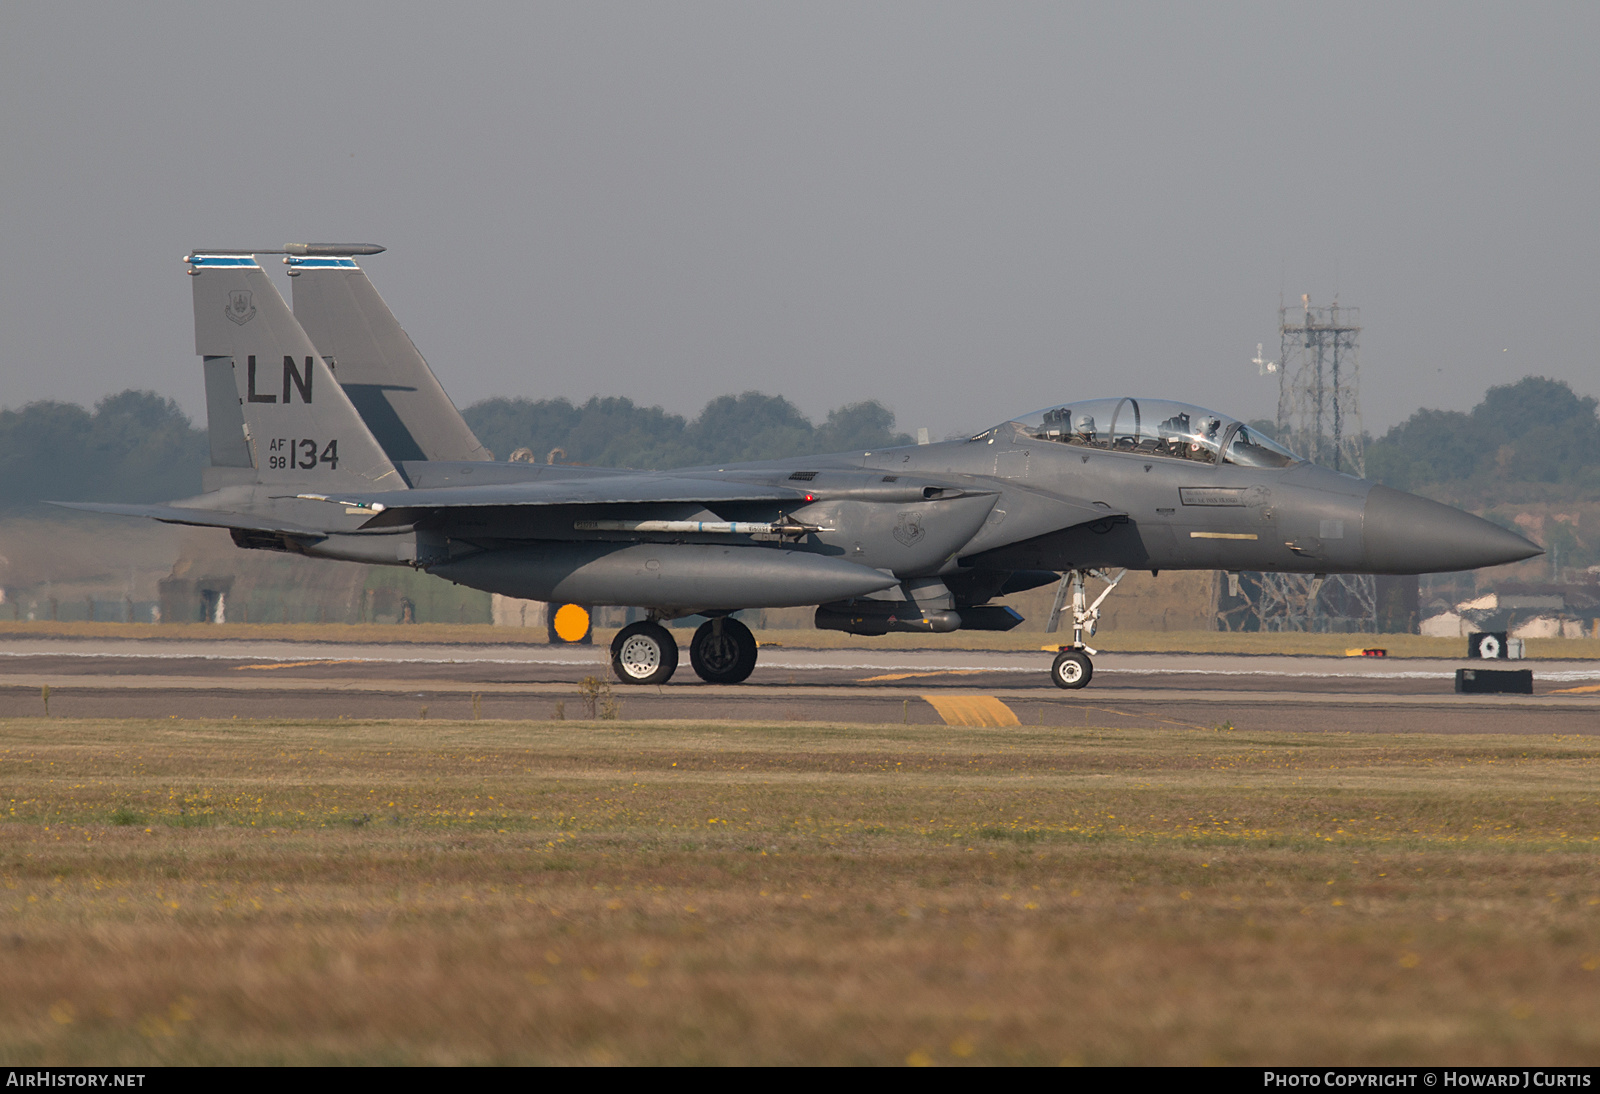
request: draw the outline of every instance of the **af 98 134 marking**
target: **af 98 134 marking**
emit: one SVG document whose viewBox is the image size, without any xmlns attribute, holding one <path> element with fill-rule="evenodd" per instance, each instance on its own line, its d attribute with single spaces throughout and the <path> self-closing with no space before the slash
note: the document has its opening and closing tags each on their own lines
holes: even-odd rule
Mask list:
<svg viewBox="0 0 1600 1094">
<path fill-rule="evenodd" d="M 328 470 L 338 470 L 338 439 L 332 439 L 319 448 L 319 442 L 312 439 L 294 439 L 274 438 L 269 445 L 268 466 L 271 470 L 288 469 L 312 470 L 324 464 Z"/>
</svg>

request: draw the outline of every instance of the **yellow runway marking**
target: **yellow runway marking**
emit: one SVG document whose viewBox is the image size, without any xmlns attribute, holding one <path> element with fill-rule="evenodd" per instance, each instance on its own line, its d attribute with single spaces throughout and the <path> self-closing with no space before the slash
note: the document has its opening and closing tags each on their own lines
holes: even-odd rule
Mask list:
<svg viewBox="0 0 1600 1094">
<path fill-rule="evenodd" d="M 1019 726 L 1020 722 L 1014 712 L 997 698 L 987 695 L 922 695 L 923 699 L 933 706 L 947 725 L 980 726 Z"/>
<path fill-rule="evenodd" d="M 873 682 L 901 680 L 910 678 L 927 677 L 946 675 L 962 675 L 981 674 L 990 670 L 938 670 L 936 671 L 926 671 L 889 674 L 861 678 L 856 682 Z"/>
<path fill-rule="evenodd" d="M 1563 689 L 1554 689 L 1549 694 L 1570 694 L 1591 693 L 1600 692 L 1600 685 L 1589 685 Z"/>
<path fill-rule="evenodd" d="M 317 660 L 287 663 L 271 663 L 232 666 L 234 670 L 268 670 L 285 668 L 356 663 L 364 663 L 372 659 L 331 659 L 327 660 Z"/>
</svg>

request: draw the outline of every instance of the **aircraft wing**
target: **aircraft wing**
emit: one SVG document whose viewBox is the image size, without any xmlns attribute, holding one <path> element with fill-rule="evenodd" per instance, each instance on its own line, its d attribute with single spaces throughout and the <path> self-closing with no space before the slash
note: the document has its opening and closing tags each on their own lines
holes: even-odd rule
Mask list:
<svg viewBox="0 0 1600 1094">
<path fill-rule="evenodd" d="M 370 528 L 390 527 L 412 523 L 423 513 L 446 509 L 631 504 L 690 503 L 709 505 L 732 502 L 769 502 L 805 504 L 807 493 L 787 486 L 750 484 L 719 477 L 668 475 L 618 475 L 576 480 L 562 480 L 427 488 L 366 494 L 296 495 L 301 498 L 372 510 L 375 516 L 361 527 Z"/>
</svg>

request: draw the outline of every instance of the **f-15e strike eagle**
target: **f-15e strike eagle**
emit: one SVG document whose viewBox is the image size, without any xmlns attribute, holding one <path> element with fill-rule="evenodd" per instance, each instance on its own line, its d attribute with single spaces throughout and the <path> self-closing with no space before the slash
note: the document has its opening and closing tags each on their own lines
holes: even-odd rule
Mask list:
<svg viewBox="0 0 1600 1094">
<path fill-rule="evenodd" d="M 859 634 L 1012 629 L 1022 618 L 992 599 L 1061 580 L 1050 629 L 1070 597 L 1071 640 L 1056 657 L 1050 679 L 1064 689 L 1088 684 L 1099 605 L 1128 568 L 1386 574 L 1461 571 L 1529 558 L 1541 548 L 1513 533 L 1453 508 L 1310 464 L 1241 422 L 1183 402 L 1146 398 L 1070 399 L 957 441 L 660 473 L 494 461 L 470 430 L 356 261 L 384 249 L 373 245 L 310 244 L 269 251 L 202 250 L 185 257 L 193 288 L 196 352 L 203 360 L 210 448 L 202 495 L 161 505 L 75 504 L 74 508 L 228 529 L 238 547 L 416 568 L 465 586 L 522 598 L 647 609 L 648 618 L 620 630 L 610 648 L 613 671 L 626 684 L 663 684 L 677 669 L 678 646 L 663 620 L 706 616 L 688 646 L 694 671 L 709 683 L 741 683 L 756 667 L 757 642 L 733 614 L 743 609 L 817 604 L 816 626 Z M 284 254 L 293 288 L 292 312 L 257 261 L 260 254 Z M 1092 604 L 1084 588 L 1088 575 L 1109 583 Z"/>
</svg>

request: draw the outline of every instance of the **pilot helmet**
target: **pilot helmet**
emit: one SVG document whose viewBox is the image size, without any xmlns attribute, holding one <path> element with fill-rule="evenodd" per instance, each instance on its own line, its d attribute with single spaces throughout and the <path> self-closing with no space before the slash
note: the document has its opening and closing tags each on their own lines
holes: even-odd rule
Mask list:
<svg viewBox="0 0 1600 1094">
<path fill-rule="evenodd" d="M 1082 435 L 1091 437 L 1095 435 L 1095 421 L 1092 415 L 1084 414 L 1079 416 L 1075 424 L 1076 432 Z"/>
<path fill-rule="evenodd" d="M 1208 415 L 1200 417 L 1198 424 L 1198 431 L 1201 436 L 1209 438 L 1214 438 L 1221 423 L 1219 419 Z"/>
</svg>

